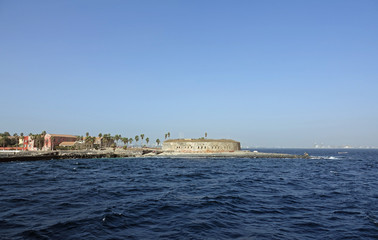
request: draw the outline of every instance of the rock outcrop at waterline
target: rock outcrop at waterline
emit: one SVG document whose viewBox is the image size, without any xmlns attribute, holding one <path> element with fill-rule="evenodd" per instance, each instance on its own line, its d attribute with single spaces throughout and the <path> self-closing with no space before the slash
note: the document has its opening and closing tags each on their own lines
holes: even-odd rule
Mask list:
<svg viewBox="0 0 378 240">
<path fill-rule="evenodd" d="M 291 154 L 277 153 L 269 153 L 245 151 L 236 151 L 234 152 L 226 152 L 198 153 L 188 153 L 168 152 L 164 152 L 160 154 L 160 156 L 169 157 L 176 157 L 189 158 L 202 157 L 209 158 L 241 158 L 288 158 L 295 159 L 293 158 L 306 159 L 311 157 L 306 153 L 302 155 Z"/>
<path fill-rule="evenodd" d="M 183 152 L 185 153 L 167 151 L 163 151 L 159 149 L 142 148 L 138 149 L 133 149 L 123 150 L 119 149 L 115 150 L 99 150 L 67 151 L 32 152 L 4 153 L 0 153 L 0 162 L 21 161 L 36 161 L 41 160 L 64 159 L 80 159 L 103 158 L 114 158 L 147 157 L 152 158 L 156 157 L 179 158 L 245 158 L 303 158 L 301 159 L 309 158 L 309 154 L 299 155 L 276 153 L 267 153 L 246 151 L 224 152 L 216 152 L 208 153 L 204 152 L 190 153 Z"/>
</svg>

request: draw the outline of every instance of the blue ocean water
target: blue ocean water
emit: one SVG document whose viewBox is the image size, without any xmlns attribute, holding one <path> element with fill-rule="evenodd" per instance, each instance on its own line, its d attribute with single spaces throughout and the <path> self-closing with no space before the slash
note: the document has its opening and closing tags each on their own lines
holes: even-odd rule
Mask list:
<svg viewBox="0 0 378 240">
<path fill-rule="evenodd" d="M 204 158 L 190 159 L 160 158 L 90 159 L 58 160 L 27 162 L 0 163 L 0 239 L 268 239 L 378 239 L 378 150 L 344 150 L 286 149 L 274 150 L 264 149 L 265 152 L 303 153 L 307 152 L 316 158 L 310 159 L 259 159 L 225 158 L 208 159 Z"/>
</svg>

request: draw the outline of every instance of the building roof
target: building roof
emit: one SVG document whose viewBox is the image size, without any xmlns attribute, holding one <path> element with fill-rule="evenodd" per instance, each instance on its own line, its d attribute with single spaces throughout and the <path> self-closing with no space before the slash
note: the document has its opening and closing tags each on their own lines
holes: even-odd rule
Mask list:
<svg viewBox="0 0 378 240">
<path fill-rule="evenodd" d="M 168 143 L 171 142 L 233 142 L 237 143 L 237 141 L 230 139 L 170 139 L 168 140 L 163 141 Z"/>
<path fill-rule="evenodd" d="M 72 135 L 58 134 L 46 134 L 54 137 L 65 137 L 76 138 L 77 136 Z"/>
<path fill-rule="evenodd" d="M 60 146 L 72 146 L 76 143 L 74 142 L 63 142 L 58 145 Z"/>
</svg>

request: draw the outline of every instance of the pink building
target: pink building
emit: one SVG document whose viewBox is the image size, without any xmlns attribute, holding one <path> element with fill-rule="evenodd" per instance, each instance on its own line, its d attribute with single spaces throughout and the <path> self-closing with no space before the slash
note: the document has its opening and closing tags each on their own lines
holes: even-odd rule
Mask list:
<svg viewBox="0 0 378 240">
<path fill-rule="evenodd" d="M 46 134 L 45 137 L 45 143 L 43 149 L 44 150 L 52 150 L 61 143 L 64 142 L 75 142 L 77 139 L 77 137 L 73 135 L 54 134 Z"/>
<path fill-rule="evenodd" d="M 31 136 L 24 136 L 23 139 L 22 150 L 24 151 L 28 150 L 29 151 L 37 150 L 37 149 L 34 145 L 34 141 Z"/>
</svg>

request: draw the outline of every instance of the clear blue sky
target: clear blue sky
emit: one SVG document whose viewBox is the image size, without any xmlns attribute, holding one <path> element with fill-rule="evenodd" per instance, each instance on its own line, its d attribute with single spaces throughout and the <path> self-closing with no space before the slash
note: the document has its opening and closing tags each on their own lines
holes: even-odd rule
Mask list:
<svg viewBox="0 0 378 240">
<path fill-rule="evenodd" d="M 202 137 L 207 131 L 209 138 L 230 138 L 241 141 L 243 146 L 288 147 L 312 147 L 315 142 L 329 145 L 378 146 L 378 0 L 304 1 L 249 1 L 181 1 L 177 0 L 147 1 L 26 1 L 0 0 L 0 131 L 38 133 L 44 130 L 48 132 L 84 135 L 87 130 L 90 134 L 109 133 L 131 137 L 143 133 L 151 139 L 164 139 L 164 133 L 171 132 L 172 137 Z"/>
</svg>

